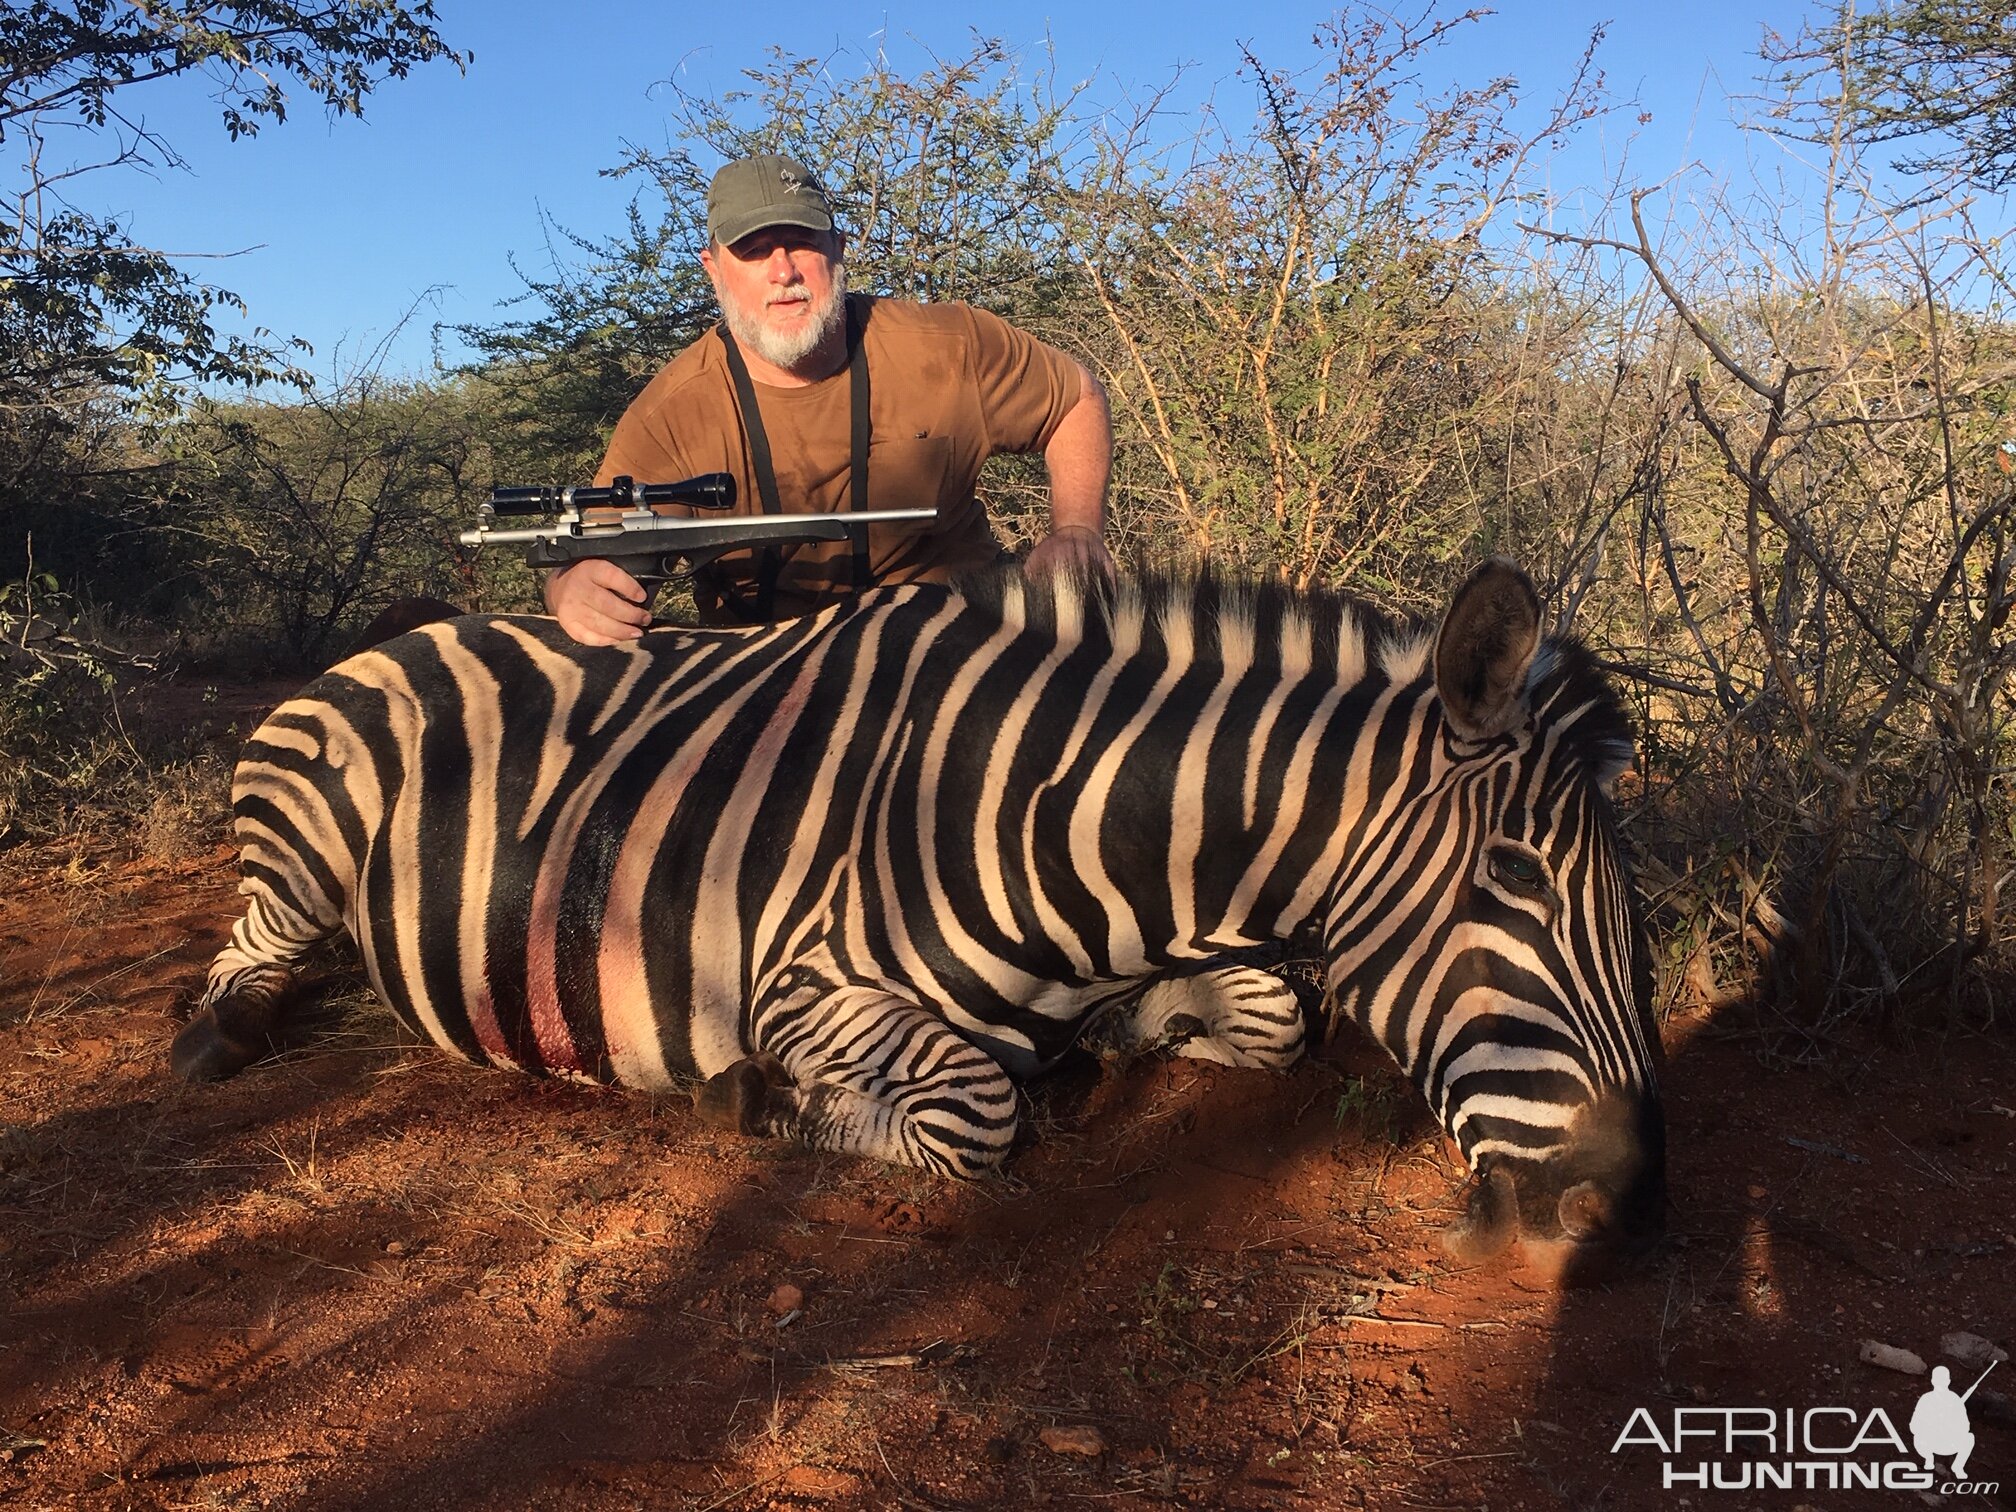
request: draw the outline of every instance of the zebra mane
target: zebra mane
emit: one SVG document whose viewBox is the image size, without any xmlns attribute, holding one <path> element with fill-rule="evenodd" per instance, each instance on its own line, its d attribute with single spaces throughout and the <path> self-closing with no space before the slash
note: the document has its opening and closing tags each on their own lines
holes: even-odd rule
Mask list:
<svg viewBox="0 0 2016 1512">
<path fill-rule="evenodd" d="M 1375 665 L 1396 681 L 1410 681 L 1427 669 L 1435 624 L 1418 619 L 1398 619 L 1353 596 L 1318 589 L 1298 590 L 1277 581 L 1223 577 L 1206 565 L 1193 571 L 1143 570 L 1131 572 L 1116 586 L 1063 574 L 1027 580 L 1016 567 L 966 578 L 957 588 L 969 605 L 1005 624 L 1056 636 L 1060 644 L 1105 646 L 1122 655 L 1150 654 L 1177 667 L 1208 666 L 1236 674 L 1255 668 L 1297 676 L 1323 672 L 1351 682 Z"/>
<path fill-rule="evenodd" d="M 1570 755 L 1586 765 L 1605 792 L 1635 760 L 1634 730 L 1621 698 L 1591 651 L 1576 635 L 1562 635 L 1545 638 L 1527 675 L 1527 697 L 1537 719 L 1566 725 L 1561 740 Z"/>
<path fill-rule="evenodd" d="M 1212 667 L 1234 675 L 1255 669 L 1290 676 L 1323 675 L 1354 683 L 1374 667 L 1401 685 L 1429 676 L 1438 622 L 1416 616 L 1394 616 L 1358 597 L 1324 589 L 1297 589 L 1277 580 L 1228 578 L 1205 564 L 1192 571 L 1132 571 L 1116 586 L 1066 573 L 1030 580 L 1016 566 L 969 576 L 955 586 L 968 606 L 999 622 L 1056 637 L 1060 645 L 1102 645 L 1121 655 L 1148 654 L 1176 666 Z M 1635 748 L 1629 717 L 1592 653 L 1575 636 L 1549 636 L 1536 654 L 1527 679 L 1528 702 L 1540 717 L 1559 724 L 1563 753 L 1587 766 L 1605 788 L 1632 763 Z"/>
</svg>

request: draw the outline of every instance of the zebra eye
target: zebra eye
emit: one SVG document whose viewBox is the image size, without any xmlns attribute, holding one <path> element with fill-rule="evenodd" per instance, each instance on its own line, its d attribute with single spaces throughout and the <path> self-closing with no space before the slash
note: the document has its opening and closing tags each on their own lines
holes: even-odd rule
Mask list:
<svg viewBox="0 0 2016 1512">
<path fill-rule="evenodd" d="M 1538 857 L 1529 852 L 1506 846 L 1495 846 L 1488 852 L 1487 863 L 1492 879 L 1513 894 L 1543 901 L 1550 897 L 1551 890 L 1545 870 Z"/>
</svg>

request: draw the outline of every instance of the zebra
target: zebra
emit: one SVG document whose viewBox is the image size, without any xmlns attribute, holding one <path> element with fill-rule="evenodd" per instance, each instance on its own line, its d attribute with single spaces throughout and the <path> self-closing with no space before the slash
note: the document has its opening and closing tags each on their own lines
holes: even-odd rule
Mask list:
<svg viewBox="0 0 2016 1512">
<path fill-rule="evenodd" d="M 1472 1195 L 1449 1240 L 1460 1254 L 1488 1255 L 1519 1237 L 1638 1249 L 1663 1223 L 1665 1153 L 1647 949 L 1608 792 L 1633 755 L 1624 711 L 1586 648 L 1541 632 L 1541 599 L 1519 567 L 1493 558 L 1464 581 L 1438 625 L 1391 620 L 1352 598 L 1194 575 L 1097 584 L 1020 578 L 877 589 L 803 620 L 725 631 L 660 625 L 626 647 L 587 649 L 542 617 L 475 616 L 430 625 L 345 661 L 275 711 L 248 743 L 233 788 L 245 908 L 170 1056 L 184 1079 L 226 1078 L 268 1051 L 309 948 L 347 929 L 377 992 L 411 1030 L 469 1061 L 648 1089 L 693 1085 L 699 1117 L 714 1126 L 976 1178 L 1001 1164 L 1019 1128 L 1018 1087 L 1085 1039 L 1244 1066 L 1286 1068 L 1304 1051 L 1305 1016 L 1292 988 L 1256 958 L 1273 941 L 1319 946 L 1332 1002 L 1399 1062 L 1470 1166 Z"/>
</svg>

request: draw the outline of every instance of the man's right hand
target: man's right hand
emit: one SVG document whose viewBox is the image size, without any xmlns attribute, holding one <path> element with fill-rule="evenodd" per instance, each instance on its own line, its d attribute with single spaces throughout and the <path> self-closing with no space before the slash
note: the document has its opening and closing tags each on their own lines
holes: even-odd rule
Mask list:
<svg viewBox="0 0 2016 1512">
<path fill-rule="evenodd" d="M 634 577 L 614 562 L 603 558 L 587 558 L 550 572 L 544 586 L 544 599 L 548 610 L 573 639 L 589 646 L 610 646 L 638 639 L 651 621 L 648 593 Z"/>
</svg>

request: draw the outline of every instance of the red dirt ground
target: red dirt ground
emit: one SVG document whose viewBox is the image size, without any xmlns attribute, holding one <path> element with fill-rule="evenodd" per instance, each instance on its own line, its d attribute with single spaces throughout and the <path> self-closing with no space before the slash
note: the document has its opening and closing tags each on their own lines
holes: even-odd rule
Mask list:
<svg viewBox="0 0 2016 1512">
<path fill-rule="evenodd" d="M 970 1186 L 734 1138 L 700 1126 L 681 1100 L 538 1083 L 400 1045 L 338 959 L 316 1042 L 215 1088 L 179 1086 L 165 1068 L 177 993 L 196 983 L 235 915 L 229 850 L 177 865 L 87 860 L 14 873 L 0 915 L 0 1506 L 31 1508 L 914 1508 L 1828 1508 L 2008 1505 L 2012 1493 L 1663 1490 L 1657 1449 L 1612 1446 L 1638 1406 L 1669 1426 L 1675 1407 L 1878 1408 L 1901 1430 L 1926 1382 L 1858 1363 L 1865 1337 L 1936 1358 L 1949 1330 L 2011 1341 L 2016 1052 L 1980 1037 L 1832 1044 L 1805 1055 L 1761 1017 L 1682 1015 L 1669 1022 L 1673 1237 L 1635 1274 L 1563 1294 L 1532 1266 L 1459 1267 L 1436 1244 L 1461 1190 L 1449 1148 L 1395 1074 L 1362 1045 L 1283 1078 L 1176 1062 L 1081 1066 L 1035 1090 L 1032 1137 L 1004 1180 Z M 1975 1477 L 2016 1488 L 2016 1428 L 1993 1378 L 1973 1400 Z M 1678 1466 L 1745 1459 L 1694 1447 Z"/>
</svg>

